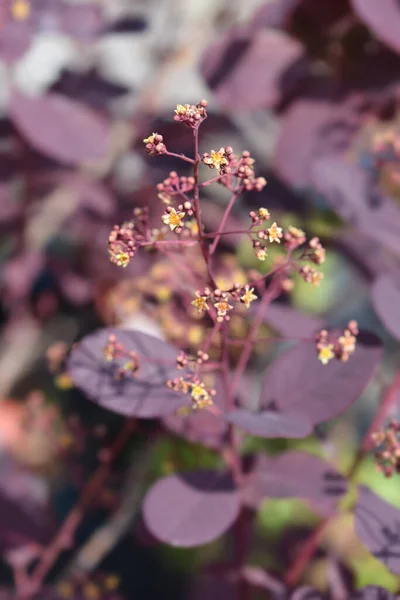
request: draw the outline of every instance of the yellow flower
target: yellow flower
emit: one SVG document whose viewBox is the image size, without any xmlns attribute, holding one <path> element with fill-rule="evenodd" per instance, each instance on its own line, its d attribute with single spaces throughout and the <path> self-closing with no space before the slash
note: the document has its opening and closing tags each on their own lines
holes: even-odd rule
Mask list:
<svg viewBox="0 0 400 600">
<path fill-rule="evenodd" d="M 318 358 L 324 366 L 325 365 L 335 356 L 333 350 L 334 345 L 333 344 L 328 344 L 327 346 L 323 346 L 319 351 L 318 356 Z"/>
<path fill-rule="evenodd" d="M 163 214 L 161 218 L 164 224 L 168 225 L 170 227 L 171 231 L 173 231 L 178 227 L 182 227 L 183 223 L 182 219 L 184 218 L 185 214 L 186 213 L 182 212 L 177 213 L 175 209 L 171 208 L 170 212 Z"/>
<path fill-rule="evenodd" d="M 192 386 L 191 395 L 195 403 L 195 408 L 204 408 L 204 407 L 212 404 L 212 401 L 208 392 L 205 388 L 205 383 L 193 383 Z"/>
<path fill-rule="evenodd" d="M 267 220 L 270 219 L 270 215 L 269 211 L 265 208 L 261 207 L 258 211 L 258 214 L 259 218 Z"/>
<path fill-rule="evenodd" d="M 256 300 L 258 297 L 252 292 L 254 292 L 254 288 L 249 288 L 248 284 L 245 287 L 245 291 L 244 295 L 240 298 L 247 308 L 249 308 L 252 301 Z"/>
<path fill-rule="evenodd" d="M 282 228 L 278 227 L 275 221 L 268 230 L 267 228 L 267 230 L 269 234 L 269 240 L 271 243 L 275 241 L 280 244 L 280 238 L 282 238 Z"/>
<path fill-rule="evenodd" d="M 355 351 L 356 345 L 356 337 L 352 335 L 350 331 L 348 330 L 344 330 L 344 335 L 339 337 L 338 341 L 343 351 L 347 354 L 351 354 Z"/>
<path fill-rule="evenodd" d="M 155 143 L 155 137 L 159 134 L 155 133 L 151 133 L 153 134 L 149 136 L 150 137 L 144 139 L 143 141 L 145 144 L 154 143 Z"/>
<path fill-rule="evenodd" d="M 324 274 L 316 270 L 314 270 L 311 274 L 311 284 L 314 286 L 319 286 L 321 282 L 324 277 Z"/>
<path fill-rule="evenodd" d="M 221 169 L 221 167 L 228 164 L 228 162 L 224 155 L 225 151 L 224 152 L 224 148 L 220 148 L 217 152 L 213 150 L 211 150 L 211 155 L 208 157 L 203 159 L 204 163 L 210 166 L 213 166 L 219 170 Z"/>
<path fill-rule="evenodd" d="M 200 313 L 209 310 L 209 306 L 207 304 L 207 297 L 203 296 L 201 296 L 197 291 L 195 300 L 194 300 L 190 303 L 197 308 L 199 314 Z"/>
<path fill-rule="evenodd" d="M 266 257 L 268 256 L 265 248 L 258 248 L 255 253 L 257 258 L 261 261 L 265 261 Z"/>
<path fill-rule="evenodd" d="M 222 319 L 233 307 L 225 300 L 221 300 L 215 303 L 214 302 L 214 306 L 217 310 L 217 320 Z"/>
<path fill-rule="evenodd" d="M 199 233 L 199 229 L 197 221 L 194 219 L 190 221 L 186 224 L 186 225 L 190 232 L 192 236 L 197 236 Z"/>
<path fill-rule="evenodd" d="M 118 576 L 114 575 L 110 575 L 108 576 L 107 576 L 104 582 L 105 586 L 108 591 L 114 591 L 118 588 L 120 584 L 120 580 Z"/>
<path fill-rule="evenodd" d="M 176 109 L 174 112 L 178 115 L 182 115 L 186 114 L 186 113 L 190 107 L 189 103 L 184 105 L 178 104 Z"/>
<path fill-rule="evenodd" d="M 289 226 L 288 229 L 289 234 L 293 237 L 297 239 L 299 239 L 304 238 L 306 234 L 305 233 L 304 231 L 298 228 L 293 226 Z"/>
<path fill-rule="evenodd" d="M 25 20 L 29 17 L 31 9 L 29 2 L 26 0 L 15 0 L 12 6 L 12 14 L 14 18 L 19 21 Z"/>
</svg>

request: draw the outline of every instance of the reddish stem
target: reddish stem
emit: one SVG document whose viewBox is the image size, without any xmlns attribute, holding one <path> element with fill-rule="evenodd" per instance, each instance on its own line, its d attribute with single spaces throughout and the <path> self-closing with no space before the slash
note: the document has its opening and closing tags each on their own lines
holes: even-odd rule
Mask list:
<svg viewBox="0 0 400 600">
<path fill-rule="evenodd" d="M 242 190 L 241 188 L 235 191 L 232 196 L 226 208 L 218 229 L 217 235 L 212 244 L 209 251 L 209 255 L 212 256 L 216 250 L 217 247 L 224 229 L 224 228 L 234 204 L 240 194 Z"/>
</svg>

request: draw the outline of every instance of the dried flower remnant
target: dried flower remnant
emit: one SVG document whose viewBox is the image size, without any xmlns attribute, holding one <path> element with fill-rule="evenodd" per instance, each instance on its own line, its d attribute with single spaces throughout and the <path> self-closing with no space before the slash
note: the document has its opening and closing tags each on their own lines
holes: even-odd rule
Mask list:
<svg viewBox="0 0 400 600">
<path fill-rule="evenodd" d="M 371 435 L 375 445 L 375 457 L 377 469 L 385 475 L 385 477 L 391 477 L 396 471 L 396 473 L 400 472 L 400 425 L 398 421 L 393 419 L 387 426 L 380 431 Z"/>
</svg>

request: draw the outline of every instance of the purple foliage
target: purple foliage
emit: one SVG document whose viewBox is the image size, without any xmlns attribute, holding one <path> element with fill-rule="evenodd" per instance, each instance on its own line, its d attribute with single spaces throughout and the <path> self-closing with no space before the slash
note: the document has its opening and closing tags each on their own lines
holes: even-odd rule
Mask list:
<svg viewBox="0 0 400 600">
<path fill-rule="evenodd" d="M 240 492 L 235 486 L 230 475 L 215 471 L 205 470 L 168 476 L 156 482 L 146 495 L 143 505 L 143 513 L 146 524 L 153 535 L 162 541 L 171 545 L 181 547 L 188 547 L 206 544 L 216 539 L 228 530 L 238 515 L 240 507 Z"/>
<path fill-rule="evenodd" d="M 351 0 L 352 7 L 360 19 L 373 31 L 376 36 L 395 51 L 400 53 L 400 42 L 398 34 L 400 23 L 400 8 L 397 0 L 383 0 L 378 4 L 373 0 Z"/>
<path fill-rule="evenodd" d="M 107 409 L 123 415 L 144 418 L 153 418 L 172 413 L 185 403 L 185 396 L 167 388 L 166 381 L 180 374 L 175 365 L 177 353 L 175 348 L 161 340 L 140 332 L 107 328 L 86 336 L 72 351 L 68 361 L 68 368 L 75 383 L 90 399 Z M 127 362 L 127 358 L 118 358 L 110 363 L 105 360 L 104 352 L 109 336 L 115 334 L 117 341 L 125 346 L 127 350 L 137 353 L 140 365 L 138 374 L 132 376 L 128 375 L 118 378 L 119 369 Z"/>
<path fill-rule="evenodd" d="M 248 477 L 248 481 L 245 490 L 246 503 L 256 508 L 264 498 L 284 498 L 299 497 L 308 501 L 317 512 L 325 516 L 332 515 L 336 510 L 337 503 L 347 491 L 347 482 L 343 476 L 325 460 L 310 454 L 299 452 L 289 452 L 280 456 L 271 458 L 262 455 L 258 455 Z"/>
<path fill-rule="evenodd" d="M 374 282 L 371 289 L 371 297 L 374 308 L 376 312 L 388 331 L 398 340 L 400 339 L 400 286 L 393 277 L 388 274 L 381 274 Z"/>
<path fill-rule="evenodd" d="M 276 406 L 278 410 L 285 412 L 293 411 L 300 412 L 311 420 L 314 425 L 328 420 L 340 414 L 356 401 L 368 385 L 380 363 L 382 352 L 382 347 L 377 337 L 372 334 L 365 333 L 360 335 L 356 351 L 349 362 L 334 362 L 327 368 L 323 365 L 315 361 L 315 349 L 313 343 L 301 342 L 278 357 L 267 370 L 263 382 L 259 405 L 260 409 Z"/>
<path fill-rule="evenodd" d="M 256 412 L 243 408 L 239 408 L 227 414 L 227 420 L 247 432 L 253 435 L 266 438 L 302 438 L 306 437 L 312 432 L 313 426 L 310 420 L 305 416 L 300 413 L 292 412 L 282 413 L 271 410 L 261 410 Z"/>
<path fill-rule="evenodd" d="M 360 485 L 358 489 L 359 497 L 355 510 L 355 530 L 357 535 L 375 557 L 382 562 L 392 571 L 397 574 L 400 574 L 400 510 L 382 499 L 368 488 Z"/>
</svg>

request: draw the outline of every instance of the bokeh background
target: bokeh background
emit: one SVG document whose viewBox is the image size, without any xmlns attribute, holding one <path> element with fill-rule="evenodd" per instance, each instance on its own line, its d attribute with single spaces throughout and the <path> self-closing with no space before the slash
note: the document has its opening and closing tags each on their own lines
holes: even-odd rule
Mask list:
<svg viewBox="0 0 400 600">
<path fill-rule="evenodd" d="M 56 519 L 61 522 L 79 495 L 80 484 L 94 470 L 97 452 L 120 427 L 122 419 L 95 406 L 73 389 L 68 374 L 59 368 L 66 349 L 83 335 L 105 324 L 121 324 L 179 341 L 184 335 L 194 347 L 201 339 L 201 327 L 195 322 L 179 330 L 179 315 L 172 325 L 166 306 L 171 298 L 167 283 L 158 276 L 153 255 L 139 256 L 123 271 L 107 260 L 107 237 L 113 225 L 131 217 L 133 208 L 149 206 L 156 227 L 162 210 L 154 187 L 173 169 L 186 173 L 179 161 L 167 157 L 147 158 L 142 140 L 154 131 L 162 133 L 172 152 L 191 154 L 191 135 L 171 120 L 176 104 L 209 101 L 209 117 L 202 129 L 201 152 L 231 144 L 237 152 L 248 148 L 256 160 L 256 173 L 269 181 L 262 194 L 244 194 L 230 220 L 235 227 L 257 206 L 267 206 L 281 224 L 294 224 L 322 240 L 327 249 L 323 286 L 314 290 L 299 280 L 271 315 L 268 330 L 286 335 L 307 335 L 320 325 L 344 326 L 350 318 L 379 335 L 385 343 L 384 363 L 377 379 L 348 413 L 320 430 L 317 436 L 297 443 L 254 441 L 252 447 L 275 453 L 292 446 L 332 458 L 345 471 L 371 421 L 384 388 L 391 381 L 399 363 L 400 301 L 398 262 L 400 251 L 400 186 L 397 100 L 400 80 L 400 8 L 394 0 L 17 0 L 0 0 L 0 408 L 1 484 L 17 502 L 28 496 L 40 504 L 49 500 Z M 135 494 L 156 477 L 179 468 L 214 465 L 220 460 L 213 452 L 172 435 L 149 445 L 146 432 L 136 436 L 121 459 L 120 470 L 78 529 L 78 544 L 86 553 L 80 563 L 67 551 L 52 573 L 53 580 L 65 572 L 115 572 L 121 579 L 121 590 L 128 599 L 187 598 L 204 564 L 229 554 L 229 539 L 192 552 L 157 546 L 142 527 Z M 252 553 L 254 561 L 280 574 L 293 559 L 293 553 L 319 519 L 304 502 L 297 499 L 267 501 L 260 512 Z M 400 582 L 368 554 L 354 536 L 350 514 L 344 513 L 328 529 L 323 542 L 353 574 L 357 586 L 375 582 L 394 590 Z M 259 266 L 248 243 L 227 237 L 220 246 L 221 276 L 231 274 L 234 255 L 242 272 Z M 357 477 L 400 507 L 399 483 L 376 472 L 372 455 L 364 461 Z M 211 231 L 216 229 L 227 200 L 223 187 L 206 189 L 203 200 L 204 219 Z M 111 522 L 122 501 L 125 520 L 104 550 L 94 537 L 99 527 Z M 324 552 L 319 553 L 306 572 L 307 580 L 324 586 Z M 10 555 L 4 554 L 0 576 L 5 584 L 11 583 Z M 273 341 L 264 349 L 266 361 L 275 354 Z M 267 271 L 276 255 L 272 251 L 264 266 Z M 238 336 L 247 329 L 238 321 Z M 257 382 L 257 369 L 250 375 Z"/>
</svg>

